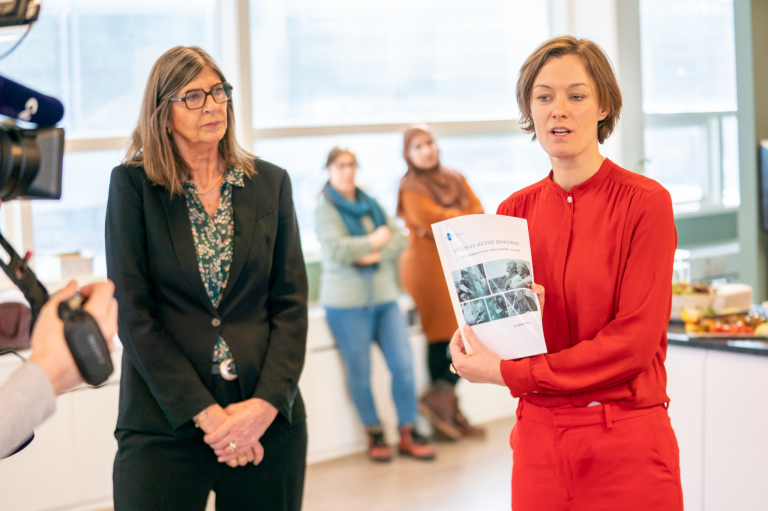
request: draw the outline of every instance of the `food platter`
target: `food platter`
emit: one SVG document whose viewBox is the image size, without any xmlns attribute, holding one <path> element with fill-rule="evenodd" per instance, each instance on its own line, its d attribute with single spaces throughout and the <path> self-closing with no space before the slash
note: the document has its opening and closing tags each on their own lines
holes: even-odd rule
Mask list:
<svg viewBox="0 0 768 511">
<path fill-rule="evenodd" d="M 729 314 L 715 315 L 703 315 L 699 311 L 689 309 L 682 312 L 685 320 L 685 331 L 689 338 L 730 339 L 768 339 L 768 323 L 764 315 L 756 310 L 734 312 Z"/>
<path fill-rule="evenodd" d="M 691 339 L 716 339 L 729 340 L 734 339 L 757 340 L 761 340 L 768 341 L 768 336 L 762 335 L 757 335 L 753 333 L 721 333 L 699 332 L 692 332 L 686 331 L 686 335 Z"/>
</svg>

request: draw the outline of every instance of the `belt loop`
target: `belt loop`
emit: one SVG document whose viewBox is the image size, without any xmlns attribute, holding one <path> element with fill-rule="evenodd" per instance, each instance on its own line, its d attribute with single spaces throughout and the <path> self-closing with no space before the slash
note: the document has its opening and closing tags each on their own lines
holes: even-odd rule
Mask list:
<svg viewBox="0 0 768 511">
<path fill-rule="evenodd" d="M 610 404 L 603 404 L 604 408 L 607 428 L 612 428 L 612 420 Z"/>
<path fill-rule="evenodd" d="M 518 404 L 516 412 L 517 419 L 518 421 L 522 419 L 522 414 L 523 400 L 524 399 L 520 398 Z"/>
</svg>

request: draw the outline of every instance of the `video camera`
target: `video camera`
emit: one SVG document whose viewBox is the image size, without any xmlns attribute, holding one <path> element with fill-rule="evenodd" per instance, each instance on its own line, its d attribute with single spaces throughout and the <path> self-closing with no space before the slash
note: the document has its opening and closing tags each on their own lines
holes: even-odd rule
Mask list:
<svg viewBox="0 0 768 511">
<path fill-rule="evenodd" d="M 0 200 L 5 201 L 16 199 L 42 199 L 57 200 L 61 198 L 64 143 L 64 130 L 55 126 L 63 117 L 65 111 L 61 102 L 0 76 L 0 114 L 36 124 L 36 128 L 24 129 L 12 121 L 0 125 Z M 113 373 L 113 367 L 107 344 L 95 320 L 81 308 L 79 302 L 72 300 L 61 304 L 57 313 L 64 323 L 64 334 L 72 355 L 85 382 L 92 385 L 101 385 Z M 24 295 L 30 306 L 33 326 L 42 307 L 48 300 L 50 294 L 28 266 L 28 256 L 23 258 L 18 255 L 4 237 L 0 233 L 0 245 L 8 257 L 0 257 L 0 266 Z M 29 25 L 38 19 L 40 6 L 37 0 L 0 0 L 0 28 Z"/>
</svg>

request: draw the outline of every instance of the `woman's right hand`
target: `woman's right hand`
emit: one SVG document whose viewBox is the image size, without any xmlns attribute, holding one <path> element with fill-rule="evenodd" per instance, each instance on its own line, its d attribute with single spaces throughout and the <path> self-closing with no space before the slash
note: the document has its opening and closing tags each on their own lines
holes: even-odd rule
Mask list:
<svg viewBox="0 0 768 511">
<path fill-rule="evenodd" d="M 358 266 L 367 266 L 381 262 L 381 256 L 380 252 L 375 252 L 375 251 L 367 254 L 354 262 Z"/>
<path fill-rule="evenodd" d="M 203 420 L 199 421 L 200 429 L 207 434 L 212 432 L 219 428 L 226 420 L 229 414 L 218 404 L 214 404 L 205 409 L 206 414 Z M 246 451 L 246 455 L 235 460 L 231 460 L 227 463 L 230 467 L 243 466 L 249 463 L 257 465 L 263 460 L 264 454 L 264 449 L 260 442 L 257 442 L 256 445 Z"/>
<path fill-rule="evenodd" d="M 198 421 L 199 427 L 203 432 L 207 434 L 212 432 L 219 428 L 226 420 L 228 416 L 227 412 L 218 404 L 213 404 L 207 408 L 196 417 L 205 414 L 203 419 Z"/>
<path fill-rule="evenodd" d="M 368 235 L 368 239 L 371 244 L 374 251 L 377 251 L 386 245 L 391 240 L 392 234 L 390 229 L 387 225 L 382 225 L 376 229 Z"/>
</svg>

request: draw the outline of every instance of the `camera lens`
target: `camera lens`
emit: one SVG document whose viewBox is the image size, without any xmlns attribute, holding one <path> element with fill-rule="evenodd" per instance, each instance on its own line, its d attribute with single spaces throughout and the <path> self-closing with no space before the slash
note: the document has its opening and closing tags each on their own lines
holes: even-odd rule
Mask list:
<svg viewBox="0 0 768 511">
<path fill-rule="evenodd" d="M 18 198 L 29 199 L 59 199 L 61 195 L 62 170 L 64 141 L 64 130 L 59 128 L 33 129 L 25 130 L 12 125 L 0 125 L 0 199 L 6 201 Z"/>
</svg>

